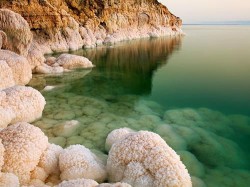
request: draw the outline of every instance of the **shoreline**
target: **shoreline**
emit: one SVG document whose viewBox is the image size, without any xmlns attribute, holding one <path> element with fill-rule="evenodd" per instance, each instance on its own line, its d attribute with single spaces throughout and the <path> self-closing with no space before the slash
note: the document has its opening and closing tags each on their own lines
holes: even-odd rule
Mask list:
<svg viewBox="0 0 250 187">
<path fill-rule="evenodd" d="M 103 26 L 98 30 L 94 34 L 91 29 L 82 27 L 71 17 L 65 13 L 68 27 L 63 28 L 63 31 L 57 30 L 50 33 L 50 38 L 46 38 L 46 33 L 37 31 L 33 32 L 28 23 L 22 16 L 7 9 L 0 9 L 0 45 L 0 60 L 0 68 L 1 72 L 8 70 L 7 75 L 1 75 L 3 80 L 0 85 L 0 115 L 1 119 L 0 144 L 0 168 L 2 171 L 0 181 L 4 186 L 9 185 L 13 187 L 22 185 L 35 186 L 56 186 L 61 187 L 82 185 L 90 187 L 99 186 L 119 186 L 130 187 L 130 185 L 121 180 L 121 176 L 117 176 L 117 171 L 124 167 L 123 164 L 117 167 L 116 162 L 124 162 L 122 153 L 120 157 L 112 156 L 112 154 L 116 155 L 116 149 L 112 149 L 113 144 L 122 148 L 123 144 L 119 144 L 120 140 L 131 141 L 137 146 L 133 139 L 138 139 L 144 143 L 147 148 L 136 153 L 151 160 L 151 154 L 147 154 L 148 150 L 160 158 L 164 157 L 165 161 L 160 168 L 167 171 L 169 167 L 173 171 L 174 175 L 160 174 L 164 177 L 164 181 L 160 180 L 155 176 L 159 169 L 143 167 L 144 159 L 138 160 L 137 165 L 144 170 L 145 179 L 141 180 L 138 174 L 138 185 L 151 185 L 164 186 L 174 179 L 176 185 L 192 187 L 191 178 L 186 168 L 175 151 L 171 149 L 159 135 L 148 131 L 128 132 L 121 129 L 117 132 L 112 132 L 114 136 L 108 146 L 110 149 L 108 159 L 97 153 L 95 154 L 85 147 L 81 145 L 74 145 L 64 149 L 48 142 L 48 137 L 38 128 L 30 124 L 40 118 L 41 118 L 46 102 L 41 93 L 30 87 L 24 86 L 32 79 L 32 73 L 58 73 L 67 72 L 79 68 L 93 68 L 94 66 L 87 58 L 75 55 L 63 54 L 56 58 L 52 57 L 45 58 L 45 53 L 59 51 L 77 50 L 83 46 L 88 47 L 95 47 L 101 44 L 113 44 L 122 41 L 150 37 L 158 37 L 164 35 L 179 35 L 183 32 L 178 28 L 180 20 L 178 18 L 176 23 L 171 26 L 160 26 L 156 28 L 148 26 L 136 25 L 124 30 L 117 30 L 112 34 L 104 33 Z M 73 120 L 63 124 L 63 128 L 70 129 L 75 129 L 79 125 L 79 121 Z M 137 170 L 137 166 L 133 166 L 133 157 L 125 162 L 131 162 L 125 172 L 129 173 Z M 148 15 L 143 13 L 140 18 L 143 24 L 147 24 Z M 163 153 L 166 151 L 173 156 L 170 158 Z M 129 154 L 134 152 L 132 146 L 130 151 L 123 154 Z M 109 184 L 97 184 L 107 181 L 112 182 Z M 160 152 L 153 149 L 159 147 Z M 156 165 L 161 162 L 153 161 Z M 166 11 L 166 7 L 160 7 Z M 48 87 L 49 91 L 54 87 Z M 119 136 L 122 131 L 123 136 Z M 179 167 L 174 167 L 177 163 Z M 150 174 L 145 170 L 150 170 Z M 126 176 L 130 178 L 135 176 Z M 175 16 L 171 15 L 174 20 Z"/>
</svg>

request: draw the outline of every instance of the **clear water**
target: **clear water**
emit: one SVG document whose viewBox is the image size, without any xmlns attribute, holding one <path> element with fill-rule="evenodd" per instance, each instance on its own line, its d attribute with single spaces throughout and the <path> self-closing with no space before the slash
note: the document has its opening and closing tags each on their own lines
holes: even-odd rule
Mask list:
<svg viewBox="0 0 250 187">
<path fill-rule="evenodd" d="M 65 147 L 74 144 L 81 144 L 93 150 L 101 151 L 106 154 L 105 147 L 105 139 L 108 133 L 114 129 L 124 127 L 129 127 L 136 130 L 149 130 L 160 134 L 165 141 L 178 152 L 193 178 L 193 186 L 229 187 L 227 186 L 238 187 L 250 186 L 250 165 L 249 161 L 250 151 L 250 26 L 185 26 L 184 31 L 188 34 L 183 38 L 172 38 L 147 39 L 123 43 L 115 46 L 103 47 L 90 50 L 81 50 L 73 53 L 87 57 L 97 66 L 91 70 L 79 70 L 61 75 L 36 75 L 30 84 L 41 91 L 46 86 L 56 86 L 52 91 L 42 91 L 47 102 L 42 119 L 34 123 L 46 133 L 50 141 Z M 72 121 L 76 119 L 79 123 Z"/>
</svg>

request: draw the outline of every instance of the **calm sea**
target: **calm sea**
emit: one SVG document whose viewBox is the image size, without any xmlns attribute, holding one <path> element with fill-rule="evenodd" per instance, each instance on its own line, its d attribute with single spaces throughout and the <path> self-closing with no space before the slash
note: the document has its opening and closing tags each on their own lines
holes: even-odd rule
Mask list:
<svg viewBox="0 0 250 187">
<path fill-rule="evenodd" d="M 46 99 L 47 103 L 42 119 L 34 123 L 41 128 L 48 135 L 51 142 L 56 143 L 64 147 L 74 144 L 81 144 L 93 150 L 97 150 L 107 154 L 104 148 L 106 135 L 115 128 L 128 127 L 137 130 L 149 130 L 160 134 L 167 143 L 177 151 L 193 178 L 194 186 L 229 187 L 242 187 L 250 185 L 249 159 L 250 150 L 250 26 L 207 26 L 197 25 L 182 27 L 187 36 L 172 38 L 166 37 L 155 39 L 144 39 L 120 43 L 114 46 L 99 47 L 94 49 L 76 51 L 74 54 L 86 56 L 97 66 L 91 70 L 79 70 L 61 75 L 35 75 L 31 85 L 40 90 L 47 86 L 56 86 L 55 90 L 42 92 Z M 71 120 L 79 120 L 79 125 L 65 132 L 62 124 Z"/>
</svg>

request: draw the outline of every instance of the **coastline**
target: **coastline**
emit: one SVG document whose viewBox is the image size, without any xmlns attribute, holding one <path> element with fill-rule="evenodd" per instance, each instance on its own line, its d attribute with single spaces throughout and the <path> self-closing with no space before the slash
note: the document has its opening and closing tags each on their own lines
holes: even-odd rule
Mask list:
<svg viewBox="0 0 250 187">
<path fill-rule="evenodd" d="M 0 144 L 0 167 L 2 171 L 0 181 L 4 185 L 18 186 L 22 185 L 35 186 L 56 186 L 61 187 L 82 185 L 87 186 L 117 186 L 130 187 L 129 180 L 135 176 L 124 176 L 124 180 L 120 180 L 123 172 L 134 172 L 139 166 L 143 171 L 145 176 L 142 181 L 139 174 L 137 182 L 139 186 L 150 185 L 164 186 L 174 180 L 175 185 L 188 187 L 192 186 L 191 178 L 186 168 L 174 150 L 170 148 L 160 136 L 154 133 L 146 131 L 129 131 L 122 129 L 114 132 L 110 141 L 107 137 L 109 155 L 108 158 L 93 153 L 82 145 L 74 145 L 64 149 L 49 142 L 42 130 L 30 124 L 42 116 L 46 102 L 41 93 L 30 87 L 24 86 L 32 79 L 32 73 L 52 74 L 73 71 L 77 68 L 93 68 L 94 66 L 88 59 L 77 55 L 63 54 L 56 58 L 52 57 L 45 58 L 44 54 L 73 51 L 83 47 L 91 48 L 104 44 L 112 44 L 122 41 L 151 37 L 170 36 L 178 36 L 183 34 L 181 28 L 181 20 L 168 12 L 167 8 L 160 4 L 145 4 L 144 12 L 151 6 L 161 12 L 155 14 L 150 10 L 153 15 L 162 20 L 163 25 L 158 25 L 157 20 L 150 20 L 149 14 L 141 13 L 131 25 L 125 29 L 119 29 L 120 19 L 116 20 L 118 24 L 107 23 L 95 26 L 91 25 L 83 27 L 65 11 L 58 12 L 48 1 L 43 1 L 42 5 L 55 12 L 55 17 L 59 19 L 55 27 L 46 27 L 46 23 L 40 23 L 32 21 L 35 16 L 24 15 L 24 17 L 8 9 L 0 9 L 0 60 L 0 68 L 1 72 L 7 71 L 6 75 L 1 73 L 0 96 L 0 115 L 1 119 Z M 140 145 L 134 139 L 144 143 L 144 150 L 140 150 L 135 154 L 132 145 L 130 151 L 123 152 L 119 151 L 120 157 L 115 156 L 117 152 L 113 144 L 122 149 L 123 145 L 118 142 L 123 141 L 128 143 L 133 142 L 134 146 Z M 160 168 L 144 168 L 143 163 L 151 160 L 152 154 L 156 158 L 165 158 Z M 62 125 L 58 130 L 76 130 L 80 122 L 72 120 Z M 127 160 L 123 160 L 123 154 L 134 154 L 143 157 L 134 165 L 133 158 Z M 27 9 L 34 13 L 39 10 L 40 2 L 37 11 L 34 3 L 29 1 Z M 174 175 L 167 175 L 162 171 L 170 169 Z M 109 19 L 109 11 L 113 12 L 112 8 L 103 14 Z M 14 5 L 13 10 L 24 12 Z M 161 173 L 161 180 L 156 177 L 156 173 Z M 151 162 L 157 166 L 160 162 L 156 160 Z M 126 171 L 122 162 L 128 162 Z M 97 184 L 107 181 L 115 184 Z M 53 19 L 48 18 L 48 22 L 53 24 Z M 43 18 L 43 14 L 35 18 Z M 96 17 L 89 20 L 97 21 Z M 122 173 L 116 174 L 123 169 Z M 140 3 L 135 5 L 141 7 Z M 49 86 L 48 90 L 54 88 Z M 166 153 L 171 154 L 170 158 Z M 117 162 L 122 163 L 117 166 Z"/>
</svg>

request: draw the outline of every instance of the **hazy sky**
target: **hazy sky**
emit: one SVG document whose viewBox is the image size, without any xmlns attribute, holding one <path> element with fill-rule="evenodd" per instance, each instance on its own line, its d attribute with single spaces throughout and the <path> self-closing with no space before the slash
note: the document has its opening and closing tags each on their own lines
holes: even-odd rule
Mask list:
<svg viewBox="0 0 250 187">
<path fill-rule="evenodd" d="M 167 6 L 171 12 L 177 16 L 182 18 L 185 24 L 186 23 L 204 22 L 213 21 L 227 21 L 250 20 L 250 0 L 158 0 Z"/>
</svg>

